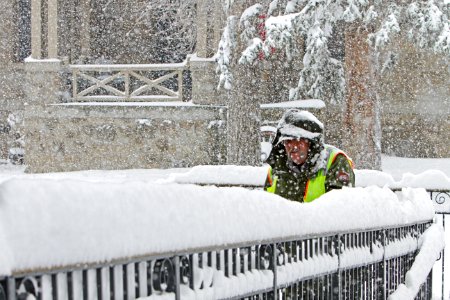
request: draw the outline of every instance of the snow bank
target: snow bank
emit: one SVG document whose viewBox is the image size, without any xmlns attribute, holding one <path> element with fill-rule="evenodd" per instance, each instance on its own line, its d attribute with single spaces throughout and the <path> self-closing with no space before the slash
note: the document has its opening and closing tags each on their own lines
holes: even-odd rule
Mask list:
<svg viewBox="0 0 450 300">
<path fill-rule="evenodd" d="M 388 300 L 401 300 L 414 299 L 418 292 L 421 286 L 425 281 L 435 262 L 439 257 L 440 253 L 445 245 L 445 241 L 444 230 L 440 224 L 434 224 L 424 232 L 420 240 L 421 246 L 419 254 L 417 255 L 413 264 L 409 271 L 406 273 L 405 280 L 405 284 L 400 284 L 395 292 L 389 296 Z"/>
<path fill-rule="evenodd" d="M 431 189 L 437 189 L 450 190 L 450 178 L 443 172 L 439 170 L 429 170 L 422 172 L 419 174 L 405 173 L 400 180 L 395 181 L 391 174 L 373 170 L 355 170 L 356 186 L 365 187 L 372 185 L 382 186 L 386 186 L 390 188 L 398 188 L 407 187 Z"/>
<path fill-rule="evenodd" d="M 346 189 L 333 191 L 307 205 L 290 201 L 263 191 L 234 187 L 230 188 L 204 187 L 186 184 L 159 184 L 140 181 L 93 182 L 71 179 L 29 179 L 25 176 L 0 182 L 0 276 L 20 271 L 88 263 L 104 262 L 116 259 L 170 253 L 209 246 L 222 246 L 313 234 L 398 225 L 431 220 L 434 215 L 433 206 L 424 190 L 405 189 L 399 198 L 389 189 L 375 187 Z"/>
</svg>

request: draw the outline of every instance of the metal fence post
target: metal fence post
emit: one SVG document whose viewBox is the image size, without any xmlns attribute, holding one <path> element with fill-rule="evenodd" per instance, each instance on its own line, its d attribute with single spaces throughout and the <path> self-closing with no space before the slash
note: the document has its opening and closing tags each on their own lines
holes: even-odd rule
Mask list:
<svg viewBox="0 0 450 300">
<path fill-rule="evenodd" d="M 15 300 L 16 298 L 16 282 L 14 278 L 8 278 L 7 283 L 6 291 L 7 295 L 7 300 Z"/>
<path fill-rule="evenodd" d="M 342 277 L 341 262 L 341 248 L 342 246 L 341 235 L 339 234 L 334 237 L 335 241 L 334 242 L 334 252 L 338 259 L 338 266 L 337 273 L 332 277 L 334 277 L 332 287 L 332 294 L 336 295 L 335 294 L 337 291 L 338 296 L 337 300 L 341 300 L 343 299 L 342 290 L 342 282 L 341 275 Z"/>
<path fill-rule="evenodd" d="M 441 286 L 442 292 L 442 300 L 444 300 L 444 296 L 445 290 L 444 286 L 445 284 L 445 250 L 446 249 L 442 250 L 442 282 Z M 445 232 L 445 214 L 442 214 L 442 224 Z"/>
<path fill-rule="evenodd" d="M 386 267 L 387 262 L 386 261 L 386 255 L 385 257 L 386 251 L 386 239 L 387 235 L 386 232 L 387 230 L 385 229 L 381 231 L 382 236 L 383 256 L 382 270 L 383 274 L 383 290 L 382 288 L 383 295 L 383 299 L 386 300 L 387 298 L 387 271 L 389 271 Z"/>
<path fill-rule="evenodd" d="M 278 291 L 277 291 L 278 289 L 277 284 L 278 286 L 277 273 L 277 263 L 278 265 L 277 256 L 277 250 L 278 252 L 277 244 L 275 243 L 271 245 L 273 250 L 272 253 L 272 257 L 273 275 L 273 281 L 274 289 L 273 287 L 274 298 L 272 299 L 277 300 L 278 298 L 278 294 L 277 296 Z"/>
<path fill-rule="evenodd" d="M 179 256 L 175 256 L 174 259 L 174 263 L 175 273 L 174 271 L 175 277 L 174 283 L 175 285 L 175 298 L 176 300 L 180 300 L 181 295 L 180 294 L 180 258 Z"/>
</svg>

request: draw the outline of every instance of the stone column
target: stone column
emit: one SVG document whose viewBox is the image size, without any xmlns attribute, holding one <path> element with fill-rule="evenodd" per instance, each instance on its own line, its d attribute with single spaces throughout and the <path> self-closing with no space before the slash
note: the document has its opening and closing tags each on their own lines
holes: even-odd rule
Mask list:
<svg viewBox="0 0 450 300">
<path fill-rule="evenodd" d="M 219 42 L 220 41 L 222 36 L 223 30 L 226 24 L 226 17 L 223 5 L 221 0 L 214 0 L 213 14 L 211 18 L 213 20 L 215 20 L 213 24 L 213 34 L 212 39 L 210 42 L 210 48 L 212 49 L 213 53 L 213 54 L 217 52 L 218 48 Z"/>
<path fill-rule="evenodd" d="M 188 56 L 192 80 L 192 102 L 196 104 L 217 105 L 224 105 L 226 102 L 223 91 L 217 91 L 218 79 L 215 73 L 216 63 L 214 58 L 209 57 L 211 54 L 216 52 L 220 38 L 221 33 L 224 23 L 223 11 L 220 0 L 208 1 L 210 0 L 197 0 L 197 34 L 196 55 Z M 208 37 L 208 28 L 211 25 L 213 29 L 213 35 Z M 212 7 L 212 15 L 208 16 L 208 9 Z"/>
<path fill-rule="evenodd" d="M 81 6 L 81 24 L 80 35 L 81 55 L 81 59 L 89 57 L 90 53 L 90 0 L 82 0 L 80 4 Z"/>
<path fill-rule="evenodd" d="M 0 8 L 2 17 L 0 23 L 0 51 L 0 76 L 1 80 L 0 97 L 0 159 L 6 159 L 8 156 L 9 145 L 11 140 L 11 131 L 7 120 L 8 116 L 11 111 L 11 106 L 15 104 L 16 100 L 15 96 L 19 86 L 15 84 L 17 79 L 15 71 L 12 63 L 14 60 L 13 46 L 15 42 L 17 19 L 14 13 L 14 1 L 0 1 Z"/>
<path fill-rule="evenodd" d="M 42 55 L 42 42 L 41 37 L 42 33 L 41 10 L 41 4 L 42 6 L 41 0 L 31 0 L 31 53 L 32 51 L 31 57 L 35 59 L 40 59 Z"/>
<path fill-rule="evenodd" d="M 45 158 L 39 156 L 39 150 L 42 145 L 42 140 L 47 136 L 52 134 L 41 130 L 45 128 L 50 131 L 54 125 L 52 119 L 49 117 L 51 113 L 50 104 L 59 103 L 60 78 L 59 73 L 61 66 L 61 62 L 57 59 L 38 60 L 32 59 L 28 59 L 25 63 L 25 68 L 27 76 L 27 83 L 25 88 L 26 98 L 24 117 L 25 127 L 24 125 L 25 147 L 24 163 L 28 166 L 26 172 L 31 172 L 42 171 L 45 166 Z"/>
<path fill-rule="evenodd" d="M 47 0 L 47 10 L 48 20 L 46 25 L 47 29 L 48 47 L 47 52 L 49 58 L 42 58 L 42 26 L 41 15 L 42 0 L 32 0 L 31 11 L 31 26 L 32 54 L 31 58 L 25 60 L 25 70 L 27 74 L 27 83 L 25 89 L 28 106 L 44 106 L 47 104 L 58 102 L 57 93 L 59 90 L 59 72 L 61 68 L 61 62 L 58 58 L 58 38 L 57 34 L 58 20 L 58 0 Z"/>
<path fill-rule="evenodd" d="M 48 25 L 47 23 L 48 29 L 48 57 L 51 58 L 57 58 L 58 56 L 58 16 L 57 12 L 58 8 L 57 4 L 57 0 L 48 0 Z"/>
<path fill-rule="evenodd" d="M 32 54 L 31 58 L 25 60 L 26 82 L 24 90 L 25 90 L 26 100 L 24 113 L 25 129 L 24 127 L 25 143 L 25 162 L 29 167 L 29 172 L 39 168 L 39 157 L 36 156 L 38 146 L 39 148 L 42 133 L 35 128 L 43 128 L 39 125 L 48 121 L 49 104 L 59 103 L 61 61 L 58 58 L 58 29 L 57 0 L 47 0 L 47 12 L 48 20 L 46 25 L 47 31 L 47 52 L 48 58 L 42 57 L 42 9 L 41 11 L 42 4 L 41 0 L 32 0 L 31 13 L 31 26 Z"/>
<path fill-rule="evenodd" d="M 196 52 L 198 57 L 207 57 L 207 22 L 208 2 L 210 1 L 204 0 L 197 0 L 197 35 Z"/>
<path fill-rule="evenodd" d="M 192 79 L 192 101 L 194 104 L 209 105 L 225 105 L 226 101 L 225 92 L 217 89 L 218 83 L 218 78 L 215 74 L 216 63 L 214 58 L 200 58 L 196 56 L 189 56 L 189 63 Z"/>
<path fill-rule="evenodd" d="M 25 69 L 27 73 L 27 85 L 25 88 L 27 99 L 27 106 L 37 106 L 41 108 L 49 104 L 58 103 L 59 81 L 59 72 L 61 68 L 61 61 L 57 59 L 49 59 L 37 60 L 31 59 L 25 61 Z"/>
</svg>

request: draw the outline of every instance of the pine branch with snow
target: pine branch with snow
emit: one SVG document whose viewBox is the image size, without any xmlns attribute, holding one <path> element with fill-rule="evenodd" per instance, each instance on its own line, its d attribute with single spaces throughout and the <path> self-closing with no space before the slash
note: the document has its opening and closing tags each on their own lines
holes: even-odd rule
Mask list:
<svg viewBox="0 0 450 300">
<path fill-rule="evenodd" d="M 450 54 L 449 4 L 448 0 L 436 0 L 414 1 L 408 4 L 404 3 L 390 3 L 380 0 L 372 1 L 360 0 L 291 0 L 286 2 L 274 0 L 266 7 L 269 18 L 265 21 L 266 40 L 254 39 L 259 38 L 257 29 L 255 25 L 255 19 L 264 12 L 264 7 L 260 4 L 256 4 L 246 9 L 240 19 L 241 42 L 245 44 L 245 48 L 241 53 L 237 53 L 239 63 L 253 65 L 262 50 L 266 59 L 270 59 L 271 49 L 275 49 L 277 54 L 283 52 L 289 60 L 298 44 L 293 41 L 306 37 L 306 52 L 303 60 L 304 68 L 300 73 L 300 78 L 298 86 L 290 92 L 291 100 L 300 95 L 310 97 L 319 98 L 333 102 L 339 102 L 343 99 L 345 84 L 342 62 L 332 58 L 328 46 L 329 40 L 338 24 L 358 24 L 372 31 L 367 42 L 371 45 L 376 57 L 381 57 L 381 50 L 403 33 L 419 47 L 446 54 Z M 384 70 L 389 69 L 395 65 L 390 61 L 386 61 L 378 65 Z M 386 56 L 388 60 L 398 55 L 394 53 Z M 222 74 L 227 78 L 226 69 L 222 68 Z M 281 6 L 282 2 L 286 3 L 284 12 Z"/>
<path fill-rule="evenodd" d="M 293 100 L 301 97 L 298 96 L 320 99 L 327 99 L 332 103 L 340 103 L 343 99 L 345 87 L 344 73 L 342 63 L 337 60 L 332 58 L 328 49 L 328 40 L 324 32 L 316 22 L 316 26 L 312 28 L 308 34 L 306 52 L 303 59 L 304 67 L 300 73 L 300 77 L 297 89 L 290 94 Z"/>
<path fill-rule="evenodd" d="M 377 50 L 383 47 L 389 43 L 395 35 L 396 36 L 400 31 L 400 28 L 398 20 L 400 13 L 399 9 L 396 5 L 392 5 L 389 10 L 390 12 L 383 21 L 380 29 L 374 33 L 369 35 L 369 39 L 371 43 L 372 47 L 373 47 Z"/>
<path fill-rule="evenodd" d="M 241 40 L 244 44 L 252 41 L 254 37 L 258 35 L 258 30 L 255 25 L 256 25 L 256 21 L 258 17 L 262 12 L 263 8 L 261 4 L 256 4 L 251 6 L 244 11 L 241 16 L 240 21 L 240 29 L 241 33 L 240 36 Z"/>
<path fill-rule="evenodd" d="M 445 0 L 443 1 L 427 0 L 429 1 L 417 1 L 410 4 L 407 9 L 406 17 L 407 25 L 409 28 L 407 32 L 409 39 L 421 48 L 431 49 L 435 51 L 450 54 L 450 33 L 449 24 L 450 20 L 449 11 L 449 3 L 445 4 Z"/>
<path fill-rule="evenodd" d="M 237 25 L 237 18 L 234 16 L 232 16 L 227 19 L 227 24 L 222 35 L 222 38 L 219 43 L 219 48 L 216 59 L 217 65 L 216 71 L 219 75 L 219 81 L 218 88 L 222 87 L 229 91 L 232 87 L 232 83 L 233 77 L 230 68 L 233 57 L 233 54 L 237 45 L 237 37 L 235 29 Z"/>
</svg>

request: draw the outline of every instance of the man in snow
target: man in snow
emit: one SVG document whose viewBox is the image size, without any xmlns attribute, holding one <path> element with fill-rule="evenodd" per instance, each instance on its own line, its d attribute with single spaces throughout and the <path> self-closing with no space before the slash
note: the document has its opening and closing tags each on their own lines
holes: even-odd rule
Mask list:
<svg viewBox="0 0 450 300">
<path fill-rule="evenodd" d="M 277 127 L 277 133 L 273 143 L 273 148 L 267 162 L 271 167 L 266 181 L 265 190 L 291 200 L 302 202 L 310 202 L 332 189 L 339 189 L 345 186 L 354 186 L 355 180 L 352 160 L 342 151 L 330 145 L 323 144 L 323 124 L 311 113 L 294 109 L 286 112 L 281 119 Z"/>
</svg>

